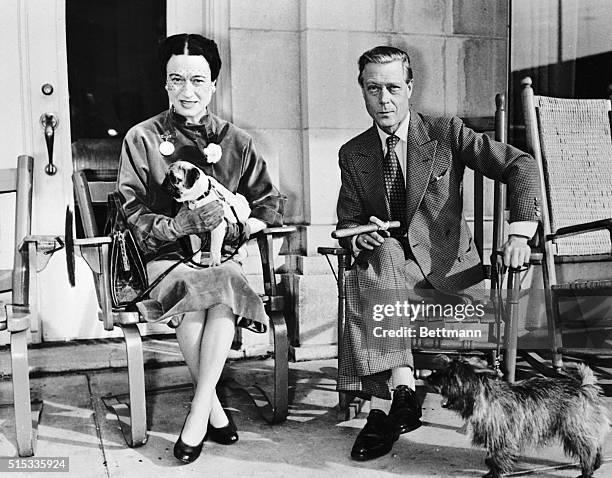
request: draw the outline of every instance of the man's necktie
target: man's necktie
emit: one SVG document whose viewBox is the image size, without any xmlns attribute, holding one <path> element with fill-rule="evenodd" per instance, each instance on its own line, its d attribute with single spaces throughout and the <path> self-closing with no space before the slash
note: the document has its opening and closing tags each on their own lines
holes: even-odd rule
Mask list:
<svg viewBox="0 0 612 478">
<path fill-rule="evenodd" d="M 395 147 L 399 141 L 398 137 L 394 135 L 389 135 L 386 140 L 387 148 L 387 153 L 385 157 L 384 168 L 383 173 L 390 210 L 392 220 L 399 220 L 402 226 L 398 229 L 391 230 L 393 236 L 403 236 L 406 232 L 406 191 L 405 182 L 397 155 L 395 151 Z"/>
</svg>

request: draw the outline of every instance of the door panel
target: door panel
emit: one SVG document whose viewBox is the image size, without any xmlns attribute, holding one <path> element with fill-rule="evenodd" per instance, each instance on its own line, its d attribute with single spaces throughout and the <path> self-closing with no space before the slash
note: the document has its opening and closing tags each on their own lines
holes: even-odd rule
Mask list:
<svg viewBox="0 0 612 478">
<path fill-rule="evenodd" d="M 73 168 L 71 149 L 98 144 L 105 141 L 119 142 L 128 128 L 167 107 L 162 75 L 157 62 L 157 41 L 166 34 L 168 24 L 172 33 L 180 31 L 206 32 L 205 17 L 218 17 L 217 0 L 1 0 L 0 5 L 0 64 L 3 70 L 0 80 L 3 97 L 0 115 L 0 167 L 14 167 L 18 154 L 28 154 L 34 156 L 34 202 L 33 233 L 63 236 L 66 205 L 74 206 L 71 176 Z M 77 258 L 75 288 L 69 288 L 64 255 L 61 250 L 55 254 L 46 269 L 39 274 L 40 333 L 32 337 L 34 341 L 80 338 L 109 337 L 97 321 L 97 304 L 91 274 L 85 263 Z M 12 264 L 13 222 L 14 197 L 0 197 L 0 268 L 10 268 Z M 52 175 L 47 174 L 48 155 L 41 115 L 49 112 L 60 120 L 54 132 L 53 160 L 58 172 Z M 101 148 L 114 153 L 97 157 L 92 163 L 105 166 L 117 164 L 116 148 Z M 167 331 L 167 327 L 144 327 L 152 332 Z M 0 292 L 0 301 L 10 301 L 10 294 Z M 0 343 L 6 343 L 6 334 L 0 334 Z M 218 3 L 227 7 L 224 0 Z"/>
<path fill-rule="evenodd" d="M 41 0 L 33 3 L 23 0 L 4 0 L 2 4 L 2 30 L 8 29 L 6 49 L 9 53 L 3 66 L 5 81 L 12 83 L 10 104 L 14 109 L 8 110 L 4 108 L 0 119 L 2 134 L 1 141 L 10 146 L 1 160 L 3 167 L 14 167 L 18 154 L 27 154 L 34 157 L 34 182 L 32 230 L 34 234 L 63 235 L 65 207 L 72 202 L 70 143 L 70 122 L 67 98 L 68 88 L 66 71 L 64 5 L 63 0 Z M 61 253 L 52 259 L 52 267 L 40 274 L 40 319 L 43 325 L 38 330 L 46 330 L 48 324 L 56 323 L 71 312 L 72 299 L 75 293 L 68 286 L 65 270 L 54 267 L 62 261 Z M 43 126 L 39 120 L 44 113 L 52 113 L 59 121 L 53 137 L 53 160 L 57 169 L 53 176 L 44 172 L 49 159 Z M 13 238 L 3 232 L 0 237 L 4 261 L 13 247 Z M 13 220 L 3 213 L 2 224 L 10 224 Z M 33 342 L 41 341 L 41 333 L 33 335 Z M 49 94 L 44 94 L 42 88 L 45 84 L 52 86 L 45 91 Z"/>
</svg>

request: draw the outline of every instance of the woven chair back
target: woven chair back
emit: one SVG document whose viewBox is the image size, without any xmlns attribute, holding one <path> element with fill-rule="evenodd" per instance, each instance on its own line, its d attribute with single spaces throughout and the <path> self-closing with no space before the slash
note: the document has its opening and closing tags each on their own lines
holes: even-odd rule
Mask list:
<svg viewBox="0 0 612 478">
<path fill-rule="evenodd" d="M 549 204 L 551 232 L 566 226 L 609 218 L 612 214 L 612 141 L 610 123 L 610 100 L 565 99 L 537 96 L 535 100 L 545 179 Z M 563 238 L 557 241 L 558 255 L 577 255 L 610 254 L 611 246 L 608 232 L 604 230 Z"/>
</svg>

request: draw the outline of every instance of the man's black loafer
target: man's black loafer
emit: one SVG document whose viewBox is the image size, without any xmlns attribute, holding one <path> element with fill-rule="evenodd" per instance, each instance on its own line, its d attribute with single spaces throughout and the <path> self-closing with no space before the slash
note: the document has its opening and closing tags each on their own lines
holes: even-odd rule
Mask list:
<svg viewBox="0 0 612 478">
<path fill-rule="evenodd" d="M 365 461 L 380 457 L 386 454 L 392 449 L 393 443 L 397 440 L 399 435 L 391 431 L 389 428 L 388 418 L 386 414 L 380 410 L 374 409 L 370 413 L 367 419 L 367 423 L 358 435 L 351 451 L 351 459 L 359 461 Z"/>
<path fill-rule="evenodd" d="M 420 419 L 422 415 L 420 404 L 415 392 L 405 385 L 400 385 L 394 389 L 393 399 L 389 415 L 389 420 L 392 431 L 398 434 L 406 433 L 414 430 L 420 427 L 422 423 Z"/>
</svg>

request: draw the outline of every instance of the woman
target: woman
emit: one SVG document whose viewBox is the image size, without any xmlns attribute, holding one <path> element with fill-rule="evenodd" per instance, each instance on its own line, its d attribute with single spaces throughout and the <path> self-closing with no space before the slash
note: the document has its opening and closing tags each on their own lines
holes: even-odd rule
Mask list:
<svg viewBox="0 0 612 478">
<path fill-rule="evenodd" d="M 233 192 L 242 194 L 249 202 L 252 213 L 245 223 L 229 224 L 224 241 L 236 247 L 253 234 L 270 225 L 281 224 L 285 199 L 272 184 L 265 163 L 255 150 L 250 136 L 242 130 L 210 113 L 207 108 L 215 91 L 221 62 L 215 42 L 195 34 L 180 34 L 166 38 L 160 49 L 161 63 L 165 69 L 166 91 L 172 108 L 133 127 L 125 136 L 121 157 L 118 186 L 125 199 L 124 207 L 130 226 L 145 256 L 149 277 L 156 277 L 181 258 L 181 244 L 192 234 L 200 235 L 215 228 L 223 219 L 222 208 L 218 200 L 194 210 L 179 206 L 161 187 L 168 165 L 179 159 L 191 162 Z M 260 298 L 250 287 L 239 264 L 232 259 L 212 268 L 198 268 L 183 264 L 170 273 L 151 293 L 151 298 L 160 302 L 164 313 L 159 320 L 175 328 L 178 342 L 196 387 L 190 410 L 174 448 L 174 454 L 180 460 L 188 463 L 198 458 L 205 438 L 224 444 L 234 444 L 238 439 L 235 427 L 229 421 L 217 397 L 215 389 L 231 346 L 236 324 L 263 333 L 266 329 L 267 318 Z M 211 153 L 210 144 L 219 144 L 222 157 Z"/>
</svg>

